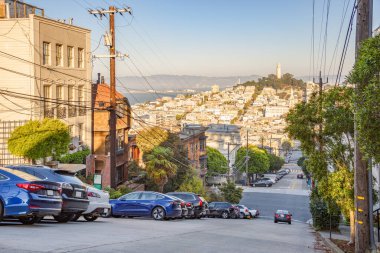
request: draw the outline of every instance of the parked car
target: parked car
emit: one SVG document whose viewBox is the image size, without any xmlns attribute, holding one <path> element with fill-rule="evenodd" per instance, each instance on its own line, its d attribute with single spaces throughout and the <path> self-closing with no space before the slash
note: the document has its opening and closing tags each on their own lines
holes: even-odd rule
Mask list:
<svg viewBox="0 0 380 253">
<path fill-rule="evenodd" d="M 220 217 L 226 219 L 230 218 L 234 218 L 239 217 L 239 214 L 240 210 L 228 202 L 213 202 L 209 203 L 209 212 L 208 217 Z"/>
<path fill-rule="evenodd" d="M 194 193 L 186 192 L 170 192 L 166 195 L 174 196 L 188 202 L 192 203 L 194 208 L 194 213 L 193 217 L 198 218 L 204 217 L 207 215 L 208 209 L 208 204 L 206 200 L 200 196 Z"/>
<path fill-rule="evenodd" d="M 23 166 L 8 166 L 7 167 L 24 172 L 39 178 L 42 180 L 50 181 L 59 183 L 62 189 L 62 206 L 61 213 L 53 216 L 55 220 L 61 223 L 67 222 L 73 219 L 75 215 L 79 215 L 86 211 L 89 205 L 89 202 L 87 194 L 86 187 L 83 182 L 74 175 L 74 173 L 68 171 L 51 169 L 52 168 L 41 166 Z"/>
<path fill-rule="evenodd" d="M 246 206 L 242 205 L 237 205 L 235 206 L 239 208 L 240 219 L 241 218 L 251 218 L 251 215 L 248 208 Z"/>
<path fill-rule="evenodd" d="M 111 215 L 114 217 L 120 217 L 125 216 L 130 217 L 141 217 L 139 216 L 151 217 L 156 220 L 162 220 L 168 218 L 177 218 L 182 216 L 181 200 L 175 199 L 171 196 L 164 194 L 156 192 L 146 191 L 137 191 L 139 192 L 134 192 L 124 195 L 117 199 L 110 199 L 111 209 Z"/>
<path fill-rule="evenodd" d="M 279 181 L 281 178 L 279 175 L 275 174 L 263 174 L 262 177 L 267 178 L 271 178 L 275 180 L 275 182 Z"/>
<path fill-rule="evenodd" d="M 252 219 L 253 218 L 257 218 L 260 214 L 259 210 L 255 209 L 249 209 L 249 211 Z"/>
<path fill-rule="evenodd" d="M 270 187 L 274 184 L 269 180 L 259 180 L 255 182 L 254 181 L 253 186 L 258 187 Z"/>
<path fill-rule="evenodd" d="M 303 179 L 304 175 L 301 173 L 299 174 L 297 174 L 297 179 Z"/>
<path fill-rule="evenodd" d="M 60 184 L 49 181 L 42 181 L 41 179 L 21 171 L 0 167 L 0 221 L 4 218 L 15 218 L 24 224 L 32 225 L 45 215 L 58 215 L 61 211 L 62 201 Z"/>
<path fill-rule="evenodd" d="M 176 199 L 179 199 L 181 202 L 181 206 L 183 210 L 182 213 L 182 217 L 189 218 L 194 216 L 194 206 L 192 202 L 186 201 L 179 198 L 169 193 L 168 195 Z"/>
<path fill-rule="evenodd" d="M 76 214 L 72 220 L 73 221 L 75 221 L 79 219 L 79 217 L 83 215 L 83 218 L 88 221 L 94 221 L 100 216 L 106 216 L 110 213 L 111 207 L 109 203 L 109 197 L 110 197 L 108 192 L 101 190 L 98 189 L 90 185 L 85 184 L 87 188 L 87 194 L 89 201 L 89 205 L 86 211 L 81 214 Z"/>
<path fill-rule="evenodd" d="M 291 224 L 291 219 L 292 215 L 289 211 L 285 210 L 277 210 L 274 215 L 274 223 L 278 223 L 279 221 L 282 222 L 288 222 L 286 223 Z"/>
<path fill-rule="evenodd" d="M 274 184 L 276 183 L 276 180 L 273 178 L 266 177 L 263 177 L 259 179 L 261 180 L 265 180 L 273 182 L 271 183 Z"/>
</svg>

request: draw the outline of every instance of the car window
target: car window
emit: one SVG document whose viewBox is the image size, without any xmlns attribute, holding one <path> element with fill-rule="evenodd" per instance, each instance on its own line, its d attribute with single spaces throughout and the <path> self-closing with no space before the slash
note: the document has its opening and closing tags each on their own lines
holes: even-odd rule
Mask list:
<svg viewBox="0 0 380 253">
<path fill-rule="evenodd" d="M 9 179 L 7 177 L 1 174 L 0 175 L 0 181 L 3 181 Z"/>
<path fill-rule="evenodd" d="M 17 170 L 8 168 L 2 168 L 2 170 L 3 170 L 18 177 L 27 181 L 35 181 L 40 180 L 40 179 L 36 177 L 22 171 Z"/>
<path fill-rule="evenodd" d="M 196 200 L 195 199 L 194 195 L 190 194 L 171 194 L 174 196 L 183 200 L 190 201 Z"/>
<path fill-rule="evenodd" d="M 135 200 L 139 199 L 139 195 L 142 193 L 139 192 L 132 192 L 134 193 L 130 193 L 125 195 L 119 198 L 122 200 Z"/>
<path fill-rule="evenodd" d="M 210 203 L 209 206 L 209 208 L 214 208 L 215 207 L 215 203 Z"/>
<path fill-rule="evenodd" d="M 157 199 L 157 195 L 152 193 L 143 192 L 140 196 L 139 199 L 142 200 L 155 200 Z"/>
<path fill-rule="evenodd" d="M 225 208 L 229 208 L 231 205 L 228 203 L 223 203 L 223 207 Z"/>
</svg>

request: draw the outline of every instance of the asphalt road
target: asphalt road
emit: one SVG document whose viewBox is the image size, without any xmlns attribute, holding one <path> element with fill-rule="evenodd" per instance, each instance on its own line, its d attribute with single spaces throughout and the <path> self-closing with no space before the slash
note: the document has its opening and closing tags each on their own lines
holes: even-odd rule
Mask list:
<svg viewBox="0 0 380 253">
<path fill-rule="evenodd" d="M 262 219 L 230 219 L 226 220 L 218 219 L 159 221 L 148 219 L 109 218 L 91 222 L 80 221 L 63 224 L 48 221 L 31 226 L 21 225 L 17 223 L 0 223 L 0 252 L 6 253 L 67 252 L 89 252 L 93 253 L 100 252 L 153 252 L 157 253 L 178 252 L 198 252 L 207 253 L 224 252 L 245 253 L 249 252 L 262 253 L 295 253 L 326 252 L 322 250 L 315 250 L 320 247 L 316 241 L 315 235 L 309 225 L 304 223 L 293 223 L 289 225 L 285 223 L 275 224 L 272 220 Z"/>
</svg>

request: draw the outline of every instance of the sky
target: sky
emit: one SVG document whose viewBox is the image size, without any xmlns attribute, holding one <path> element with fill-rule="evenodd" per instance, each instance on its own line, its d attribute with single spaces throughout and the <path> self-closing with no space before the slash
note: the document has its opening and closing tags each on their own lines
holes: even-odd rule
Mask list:
<svg viewBox="0 0 380 253">
<path fill-rule="evenodd" d="M 130 6 L 133 11 L 133 15 L 116 16 L 116 47 L 118 51 L 129 54 L 129 58 L 117 61 L 117 76 L 153 75 L 160 74 L 184 75 L 225 76 L 267 75 L 275 72 L 277 62 L 281 64 L 283 73 L 288 72 L 298 76 L 314 76 L 320 68 L 325 76 L 336 74 L 354 0 L 331 0 L 326 43 L 326 61 L 321 57 L 325 32 L 327 6 L 328 0 L 315 0 L 314 23 L 314 59 L 311 55 L 313 4 L 313 0 L 159 0 L 37 0 L 26 0 L 24 1 L 45 9 L 45 13 L 49 18 L 64 19 L 74 18 L 74 24 L 92 29 L 91 42 L 94 54 L 107 53 L 102 41 L 99 45 L 100 37 L 108 27 L 108 19 L 100 19 L 88 14 L 87 9 L 106 8 L 111 4 L 117 7 Z M 354 64 L 354 50 L 355 28 L 354 26 L 344 66 L 343 74 L 347 74 Z M 100 72 L 107 73 L 108 62 L 94 59 L 94 73 Z M 345 6 L 349 5 L 343 25 L 339 43 L 334 58 L 334 52 L 337 42 Z M 375 11 L 373 19 L 374 28 L 380 26 L 380 12 Z M 380 10 L 380 0 L 374 0 L 374 10 Z M 324 17 L 322 22 L 322 12 Z M 314 61 L 314 71 L 312 66 Z"/>
</svg>

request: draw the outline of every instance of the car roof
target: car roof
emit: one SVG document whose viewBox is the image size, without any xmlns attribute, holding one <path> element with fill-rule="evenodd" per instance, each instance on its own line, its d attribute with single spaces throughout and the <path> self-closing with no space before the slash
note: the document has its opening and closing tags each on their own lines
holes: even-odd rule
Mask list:
<svg viewBox="0 0 380 253">
<path fill-rule="evenodd" d="M 23 180 L 28 181 L 37 181 L 41 180 L 41 179 L 27 173 L 17 170 L 16 170 L 9 168 L 0 167 L 0 171 L 7 172 L 3 174 L 6 174 L 10 174 Z M 8 175 L 4 175 L 6 176 Z"/>
<path fill-rule="evenodd" d="M 289 213 L 289 211 L 287 210 L 277 210 L 276 213 Z"/>
</svg>

